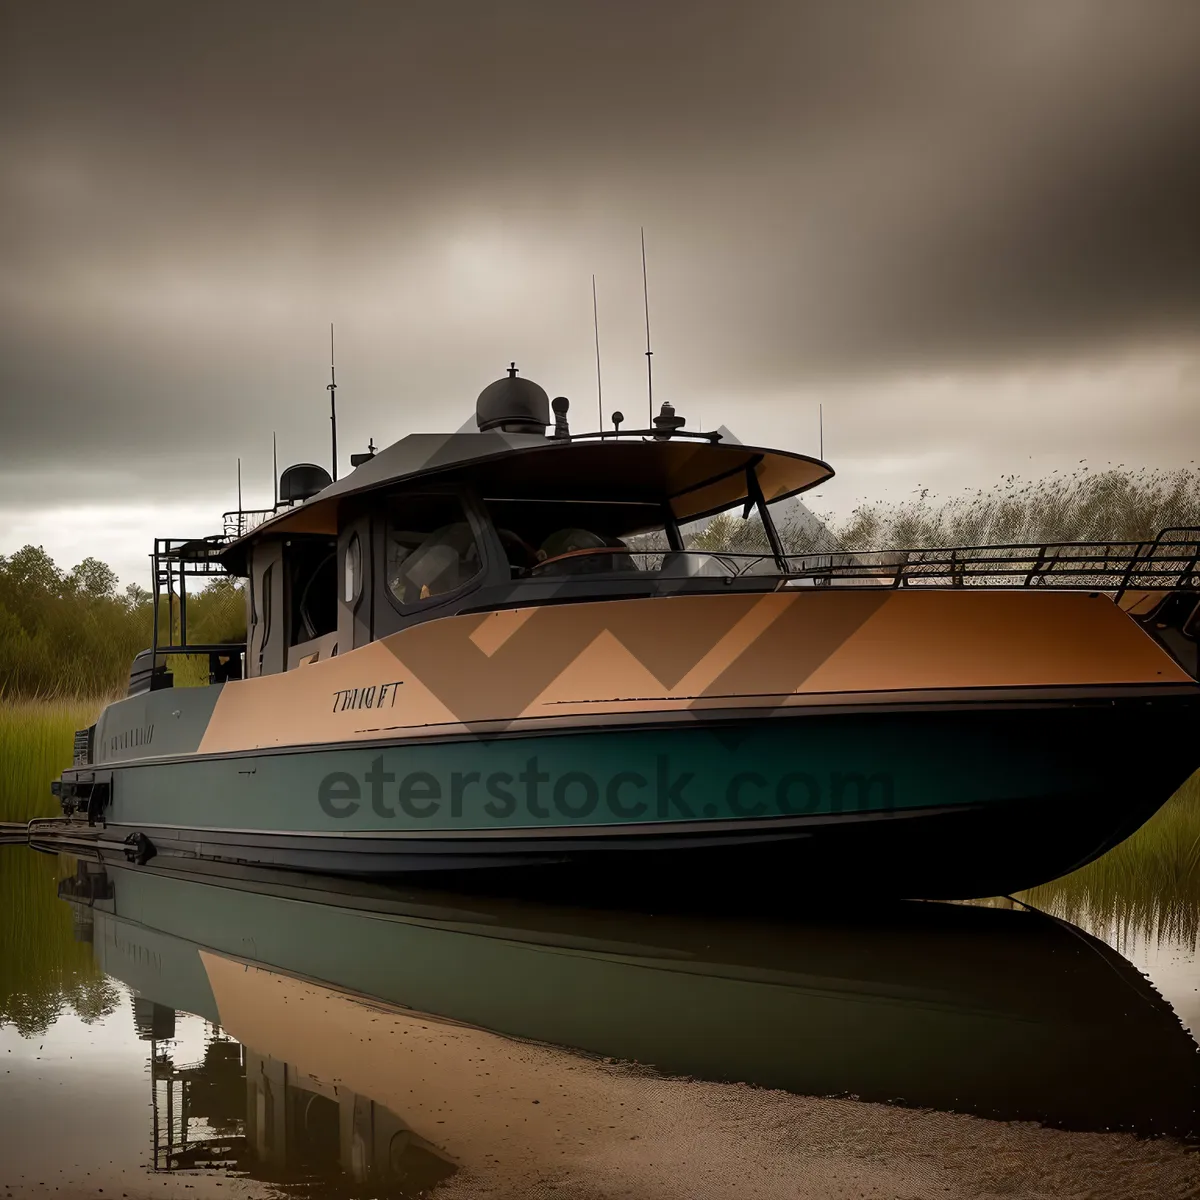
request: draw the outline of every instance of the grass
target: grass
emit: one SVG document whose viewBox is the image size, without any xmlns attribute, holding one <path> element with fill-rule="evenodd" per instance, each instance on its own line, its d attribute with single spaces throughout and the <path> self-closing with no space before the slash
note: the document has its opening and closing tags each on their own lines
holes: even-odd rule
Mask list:
<svg viewBox="0 0 1200 1200">
<path fill-rule="evenodd" d="M 93 724 L 104 707 L 121 696 L 114 694 L 95 698 L 73 698 L 0 700 L 0 822 L 24 822 L 33 818 L 59 815 L 58 803 L 49 792 L 49 784 L 71 765 L 74 733 Z M 177 686 L 207 686 L 209 682 L 207 655 L 171 656 L 170 665 Z"/>
<path fill-rule="evenodd" d="M 34 817 L 58 815 L 57 801 L 50 795 L 49 784 L 71 765 L 74 732 L 92 725 L 106 700 L 19 700 L 0 703 L 0 821 L 26 821 Z"/>
</svg>

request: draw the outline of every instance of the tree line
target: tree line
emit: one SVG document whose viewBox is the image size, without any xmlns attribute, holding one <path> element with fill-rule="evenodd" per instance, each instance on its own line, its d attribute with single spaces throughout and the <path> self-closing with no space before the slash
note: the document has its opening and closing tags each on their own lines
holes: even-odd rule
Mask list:
<svg viewBox="0 0 1200 1200">
<path fill-rule="evenodd" d="M 119 592 L 117 576 L 110 566 L 90 556 L 70 570 L 62 570 L 41 547 L 28 545 L 9 556 L 0 556 L 0 700 L 41 697 L 102 696 L 124 690 L 135 654 L 150 647 L 154 619 L 151 594 L 133 583 Z M 188 599 L 189 641 L 202 642 L 236 641 L 245 636 L 244 597 L 238 580 L 222 577 Z M 160 605 L 161 635 L 168 636 L 168 622 L 178 622 L 177 601 Z"/>
</svg>

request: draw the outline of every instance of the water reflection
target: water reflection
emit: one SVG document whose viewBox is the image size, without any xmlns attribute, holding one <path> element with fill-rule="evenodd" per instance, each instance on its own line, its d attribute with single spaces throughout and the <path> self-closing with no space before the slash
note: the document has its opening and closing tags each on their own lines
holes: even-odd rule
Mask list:
<svg viewBox="0 0 1200 1200">
<path fill-rule="evenodd" d="M 170 1048 L 158 1043 L 174 1039 L 176 1010 L 139 996 L 133 999 L 139 1035 L 150 1044 L 150 1082 L 152 1097 L 152 1168 L 156 1171 L 188 1171 L 217 1168 L 286 1185 L 321 1179 L 373 1184 L 389 1196 L 421 1195 L 454 1172 L 455 1166 L 376 1100 L 306 1071 L 300 1063 L 278 1059 L 240 1044 L 219 1027 L 210 1027 L 200 1061 L 179 1063 Z"/>
<path fill-rule="evenodd" d="M 61 1011 L 72 1011 L 85 1022 L 94 1023 L 113 1011 L 119 1002 L 119 992 L 97 967 L 90 947 L 90 917 L 57 902 L 54 889 L 61 868 L 56 858 L 31 853 L 24 846 L 0 846 L 0 1026 L 10 1024 L 30 1039 L 45 1032 Z M 72 936 L 72 920 L 82 923 Z"/>
<path fill-rule="evenodd" d="M 799 925 L 607 913 L 448 897 L 438 904 L 372 889 L 312 890 L 289 880 L 223 879 L 221 885 L 146 871 L 111 869 L 98 875 L 86 866 L 62 887 L 65 899 L 92 888 L 111 897 L 89 901 L 98 966 L 158 1004 L 197 1013 L 233 1032 L 289 1002 L 278 978 L 293 975 L 365 997 L 336 1036 L 349 1044 L 381 1017 L 368 999 L 701 1079 L 745 1082 L 807 1094 L 842 1094 L 1011 1119 L 1035 1119 L 1070 1127 L 1190 1134 L 1196 1122 L 1197 1055 L 1170 1008 L 1127 961 L 1079 929 L 1032 912 L 915 904 L 845 919 L 826 917 Z M 242 1038 L 255 1053 L 305 1069 L 310 1022 L 282 1024 L 282 1010 L 262 1024 L 261 1042 Z M 230 970 L 239 961 L 270 970 Z"/>
<path fill-rule="evenodd" d="M 1087 867 L 1026 893 L 1023 899 L 1077 924 L 1084 924 L 1099 935 L 1123 948 L 1137 942 L 1158 944 L 1170 941 L 1194 955 L 1200 930 L 1200 772 L 1195 773 L 1148 823 L 1125 841 Z"/>
<path fill-rule="evenodd" d="M 92 960 L 84 974 L 111 991 L 116 980 L 131 992 L 133 1026 L 147 1050 L 151 1168 L 164 1173 L 214 1168 L 290 1190 L 322 1179 L 322 1194 L 417 1196 L 458 1178 L 537 1170 L 570 1156 L 604 1164 L 686 1121 L 691 1145 L 713 1146 L 728 1097 L 708 1085 L 774 1089 L 797 1096 L 836 1096 L 1078 1130 L 1197 1136 L 1200 1056 L 1170 1005 L 1126 959 L 1076 926 L 1023 907 L 912 904 L 793 920 L 601 911 L 320 881 L 262 872 L 160 870 L 64 861 L 54 885 L 61 924 Z M 761 1126 L 774 1093 L 736 1093 Z M 179 1040 L 180 1022 L 207 1021 L 202 1045 Z M 47 992 L 63 1004 L 71 985 Z"/>
</svg>

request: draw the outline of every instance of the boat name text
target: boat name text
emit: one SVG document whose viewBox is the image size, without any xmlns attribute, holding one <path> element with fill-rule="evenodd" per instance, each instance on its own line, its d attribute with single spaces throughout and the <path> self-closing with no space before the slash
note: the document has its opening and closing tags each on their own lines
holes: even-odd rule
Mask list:
<svg viewBox="0 0 1200 1200">
<path fill-rule="evenodd" d="M 386 707 L 394 707 L 397 691 L 404 681 L 393 681 L 380 684 L 339 690 L 333 693 L 332 712 L 363 709 L 376 709 Z"/>
</svg>

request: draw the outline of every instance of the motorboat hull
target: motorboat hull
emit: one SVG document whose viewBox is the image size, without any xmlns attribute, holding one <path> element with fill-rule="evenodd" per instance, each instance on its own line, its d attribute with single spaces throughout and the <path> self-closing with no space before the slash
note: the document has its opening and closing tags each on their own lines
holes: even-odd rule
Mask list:
<svg viewBox="0 0 1200 1200">
<path fill-rule="evenodd" d="M 202 688 L 154 690 L 111 704 L 85 738 L 85 761 L 60 781 L 64 809 L 135 859 L 206 858 L 349 874 L 461 874 L 479 885 L 679 894 L 712 886 L 794 891 L 810 887 L 922 897 L 986 896 L 1038 884 L 1085 864 L 1130 834 L 1200 766 L 1200 684 L 1103 594 L 980 589 L 808 591 L 577 603 L 485 612 L 437 619 L 297 670 Z"/>
<path fill-rule="evenodd" d="M 931 898 L 997 895 L 1039 884 L 1084 865 L 1124 839 L 1169 798 L 1193 770 L 1200 698 L 1193 689 L 1145 688 L 1123 694 L 961 699 L 957 702 L 829 708 L 567 731 L 379 741 L 142 761 L 102 770 L 68 772 L 63 782 L 102 777 L 110 795 L 100 823 L 89 830 L 112 852 L 184 862 L 196 858 L 353 875 L 461 876 L 455 885 L 651 898 L 679 896 L 698 888 L 748 888 L 785 897 L 809 889 Z"/>
</svg>

